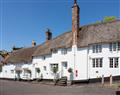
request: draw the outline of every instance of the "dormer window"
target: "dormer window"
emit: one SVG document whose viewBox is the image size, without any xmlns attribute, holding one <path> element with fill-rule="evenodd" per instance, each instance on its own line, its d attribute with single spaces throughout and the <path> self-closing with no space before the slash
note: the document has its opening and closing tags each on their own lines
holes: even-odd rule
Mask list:
<svg viewBox="0 0 120 95">
<path fill-rule="evenodd" d="M 102 52 L 102 45 L 96 44 L 92 46 L 93 52 L 94 53 L 98 53 Z"/>
<path fill-rule="evenodd" d="M 113 42 L 115 43 L 110 43 L 109 46 L 109 50 L 112 51 L 120 51 L 120 42 Z"/>
<path fill-rule="evenodd" d="M 44 56 L 42 56 L 42 59 L 45 60 L 47 58 Z"/>
<path fill-rule="evenodd" d="M 65 48 L 61 49 L 61 54 L 65 55 L 66 53 L 67 55 L 67 50 L 68 49 Z"/>
<path fill-rule="evenodd" d="M 58 53 L 58 50 L 56 49 L 51 49 L 51 52 L 54 53 Z"/>
</svg>

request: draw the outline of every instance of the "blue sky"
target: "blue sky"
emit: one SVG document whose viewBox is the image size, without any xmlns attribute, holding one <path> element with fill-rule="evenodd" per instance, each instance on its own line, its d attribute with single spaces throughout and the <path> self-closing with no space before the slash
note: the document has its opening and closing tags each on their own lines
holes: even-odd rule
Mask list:
<svg viewBox="0 0 120 95">
<path fill-rule="evenodd" d="M 53 37 L 55 37 L 67 31 L 71 30 L 71 21 L 72 13 L 71 8 L 73 4 L 73 0 L 0 0 L 0 50 L 6 50 L 10 51 L 14 44 L 17 47 L 27 47 L 31 46 L 31 41 L 34 40 L 35 40 L 37 44 L 40 44 L 45 41 L 45 34 L 46 28 L 50 28 L 53 34 Z M 120 18 L 120 0 L 78 0 L 78 3 L 80 7 L 80 23 L 81 27 L 83 25 L 90 24 L 103 19 L 106 16 L 115 16 L 118 18 Z"/>
</svg>

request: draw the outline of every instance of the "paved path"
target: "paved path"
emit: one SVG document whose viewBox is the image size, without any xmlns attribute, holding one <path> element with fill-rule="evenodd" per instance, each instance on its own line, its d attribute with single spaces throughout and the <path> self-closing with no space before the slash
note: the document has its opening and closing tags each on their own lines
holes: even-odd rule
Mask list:
<svg viewBox="0 0 120 95">
<path fill-rule="evenodd" d="M 0 95 L 117 95 L 116 92 L 117 90 L 114 89 L 102 88 L 98 86 L 92 85 L 88 85 L 76 86 L 72 86 L 62 87 L 60 86 L 46 85 L 38 83 L 30 83 L 26 82 L 10 81 L 0 80 Z"/>
</svg>

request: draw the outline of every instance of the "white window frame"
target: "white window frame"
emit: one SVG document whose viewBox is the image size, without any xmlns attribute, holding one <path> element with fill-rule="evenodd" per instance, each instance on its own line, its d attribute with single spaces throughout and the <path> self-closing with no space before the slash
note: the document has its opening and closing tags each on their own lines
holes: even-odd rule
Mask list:
<svg viewBox="0 0 120 95">
<path fill-rule="evenodd" d="M 95 68 L 102 68 L 103 66 L 103 58 L 92 58 L 92 67 Z"/>
<path fill-rule="evenodd" d="M 67 48 L 62 48 L 61 50 L 61 54 L 65 55 L 66 53 L 67 55 Z"/>
<path fill-rule="evenodd" d="M 119 58 L 117 57 L 110 57 L 109 60 L 109 68 L 119 68 Z"/>
<path fill-rule="evenodd" d="M 115 51 L 120 51 L 120 42 L 111 42 L 113 43 L 109 43 L 109 51 L 112 51 L 110 52 Z"/>
<path fill-rule="evenodd" d="M 94 44 L 92 47 L 93 54 L 94 53 L 101 53 L 102 51 L 102 45 L 100 44 Z"/>
</svg>

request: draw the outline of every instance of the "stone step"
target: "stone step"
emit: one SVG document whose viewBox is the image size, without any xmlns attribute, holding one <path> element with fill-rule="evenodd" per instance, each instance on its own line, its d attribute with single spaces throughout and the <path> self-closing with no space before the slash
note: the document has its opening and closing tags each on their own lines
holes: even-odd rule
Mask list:
<svg viewBox="0 0 120 95">
<path fill-rule="evenodd" d="M 56 85 L 61 86 L 67 86 L 67 77 L 63 77 L 59 79 L 58 80 L 57 82 Z"/>
</svg>

